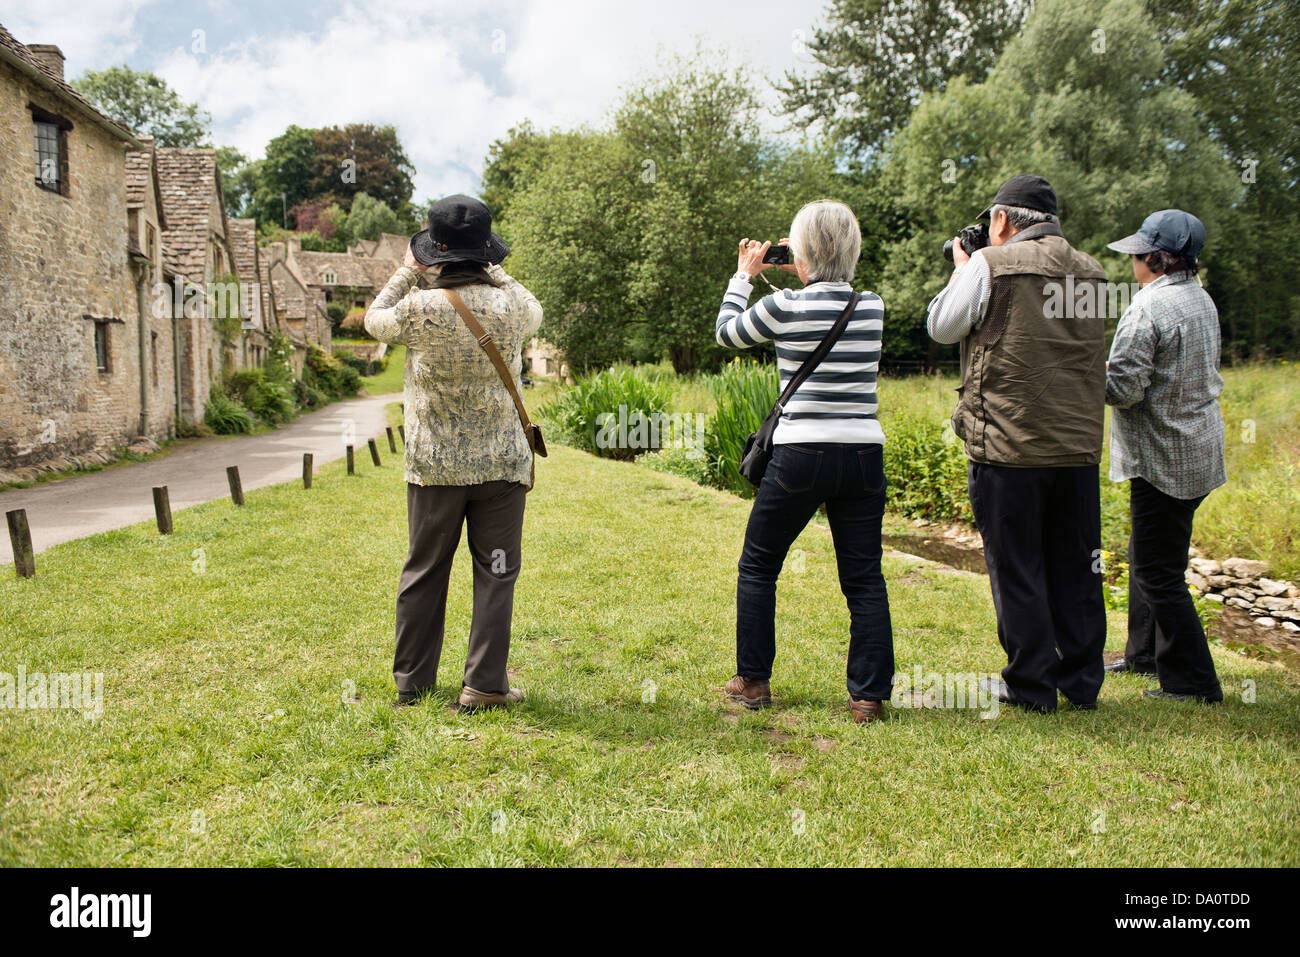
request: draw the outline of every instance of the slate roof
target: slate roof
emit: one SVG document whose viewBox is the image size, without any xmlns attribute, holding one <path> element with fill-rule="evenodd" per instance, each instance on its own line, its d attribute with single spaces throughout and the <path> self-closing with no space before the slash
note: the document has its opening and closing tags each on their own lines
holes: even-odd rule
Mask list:
<svg viewBox="0 0 1300 957">
<path fill-rule="evenodd" d="M 153 138 L 149 136 L 139 136 L 140 141 L 148 148 L 141 151 L 128 151 L 125 156 L 126 196 L 128 210 L 143 208 L 149 190 L 153 191 L 158 212 L 160 228 L 167 229 L 165 214 L 157 177 L 154 173 L 153 164 Z"/>
<path fill-rule="evenodd" d="M 308 286 L 332 285 L 370 288 L 378 292 L 391 277 L 400 261 L 362 257 L 345 253 L 294 251 L 294 258 Z M 324 283 L 323 274 L 328 268 L 335 272 L 335 282 L 331 284 Z"/>
<path fill-rule="evenodd" d="M 374 258 L 379 258 L 392 260 L 399 264 L 403 261 L 405 253 L 410 241 L 410 237 L 396 234 L 382 233 L 376 247 L 370 254 Z"/>
<path fill-rule="evenodd" d="M 251 218 L 229 218 L 227 222 L 227 236 L 237 271 L 241 278 L 250 279 L 258 273 L 257 266 L 256 221 Z"/>
<path fill-rule="evenodd" d="M 5 62 L 94 122 L 109 133 L 137 149 L 143 145 L 131 129 L 102 113 L 32 52 L 0 23 L 0 62 Z"/>
<path fill-rule="evenodd" d="M 158 179 L 167 226 L 163 233 L 164 257 L 188 280 L 201 283 L 206 281 L 206 258 L 209 233 L 218 225 L 210 222 L 214 191 L 219 191 L 214 149 L 158 148 L 155 153 Z"/>
</svg>

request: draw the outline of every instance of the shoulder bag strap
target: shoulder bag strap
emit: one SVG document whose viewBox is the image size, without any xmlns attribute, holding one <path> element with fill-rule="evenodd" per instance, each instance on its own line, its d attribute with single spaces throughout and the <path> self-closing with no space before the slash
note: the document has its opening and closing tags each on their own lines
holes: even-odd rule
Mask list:
<svg viewBox="0 0 1300 957">
<path fill-rule="evenodd" d="M 859 292 L 851 291 L 848 303 L 836 322 L 813 352 L 802 364 L 781 394 L 774 408 L 780 414 L 784 414 L 784 408 L 793 394 L 812 373 L 825 357 L 845 330 L 855 310 L 860 298 Z"/>
<path fill-rule="evenodd" d="M 454 289 L 448 288 L 439 289 L 451 303 L 495 367 L 517 410 L 518 415 L 531 449 L 534 443 L 532 424 L 522 399 L 515 385 L 514 380 L 492 338 L 477 320 L 460 295 Z"/>
</svg>

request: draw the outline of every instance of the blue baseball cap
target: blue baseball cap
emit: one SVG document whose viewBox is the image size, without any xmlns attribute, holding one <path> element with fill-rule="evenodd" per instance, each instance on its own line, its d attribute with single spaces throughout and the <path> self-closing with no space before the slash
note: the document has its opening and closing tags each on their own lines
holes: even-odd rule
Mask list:
<svg viewBox="0 0 1300 957">
<path fill-rule="evenodd" d="M 1121 253 L 1140 255 L 1162 250 L 1196 259 L 1205 244 L 1206 231 L 1202 222 L 1192 214 L 1176 209 L 1166 209 L 1151 214 L 1145 219 L 1136 233 L 1109 244 L 1107 248 Z"/>
</svg>

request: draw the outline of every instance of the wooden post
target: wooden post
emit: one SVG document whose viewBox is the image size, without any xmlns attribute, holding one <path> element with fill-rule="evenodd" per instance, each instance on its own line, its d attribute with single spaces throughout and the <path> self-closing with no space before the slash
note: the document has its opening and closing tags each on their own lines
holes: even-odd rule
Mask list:
<svg viewBox="0 0 1300 957">
<path fill-rule="evenodd" d="M 35 559 L 25 509 L 16 509 L 5 512 L 11 541 L 16 573 L 19 577 L 30 578 L 35 576 Z"/>
<path fill-rule="evenodd" d="M 398 432 L 404 447 L 406 445 L 405 440 L 404 425 L 398 425 Z"/>
<path fill-rule="evenodd" d="M 347 470 L 347 474 L 351 475 L 355 475 L 354 458 L 354 449 L 353 445 L 347 445 L 346 448 Z"/>
<path fill-rule="evenodd" d="M 390 451 L 396 454 L 397 450 L 395 441 L 393 428 L 390 426 L 386 428 L 386 435 Z"/>
<path fill-rule="evenodd" d="M 244 497 L 242 489 L 242 484 L 238 468 L 237 466 L 230 466 L 226 468 L 231 497 L 233 502 L 237 506 L 244 506 Z"/>
<path fill-rule="evenodd" d="M 313 472 L 313 453 L 304 453 L 303 458 L 302 480 L 304 489 L 310 489 L 312 486 Z"/>
<path fill-rule="evenodd" d="M 377 445 L 375 439 L 372 438 L 368 440 L 368 446 L 373 464 L 378 468 L 381 464 L 380 457 Z"/>
<path fill-rule="evenodd" d="M 173 523 L 167 486 L 158 486 L 152 488 L 157 523 L 160 534 L 171 534 L 173 530 Z"/>
</svg>

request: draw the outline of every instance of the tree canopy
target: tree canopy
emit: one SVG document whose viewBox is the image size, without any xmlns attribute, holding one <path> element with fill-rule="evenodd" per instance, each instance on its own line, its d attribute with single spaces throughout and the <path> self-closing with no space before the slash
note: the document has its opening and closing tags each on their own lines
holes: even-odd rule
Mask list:
<svg viewBox="0 0 1300 957">
<path fill-rule="evenodd" d="M 208 143 L 211 116 L 195 104 L 186 102 L 159 77 L 152 73 L 135 71 L 122 64 L 99 71 L 86 71 L 70 84 L 102 112 L 138 132 L 152 136 L 159 146 L 185 148 L 202 146 Z"/>
<path fill-rule="evenodd" d="M 612 111 L 604 128 L 542 134 L 528 126 L 494 145 L 484 178 L 487 200 L 504 211 L 500 227 L 515 246 L 510 268 L 538 294 L 548 314 L 543 332 L 563 349 L 576 369 L 623 359 L 667 357 L 681 373 L 714 366 L 723 358 L 713 334 L 723 284 L 735 268 L 737 241 L 746 235 L 780 239 L 801 202 L 833 192 L 838 183 L 829 151 L 774 143 L 760 134 L 754 78 L 720 66 L 704 51 L 676 61 L 651 80 L 628 92 Z"/>
</svg>

